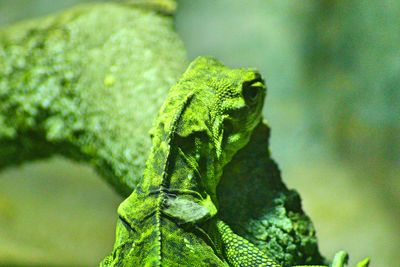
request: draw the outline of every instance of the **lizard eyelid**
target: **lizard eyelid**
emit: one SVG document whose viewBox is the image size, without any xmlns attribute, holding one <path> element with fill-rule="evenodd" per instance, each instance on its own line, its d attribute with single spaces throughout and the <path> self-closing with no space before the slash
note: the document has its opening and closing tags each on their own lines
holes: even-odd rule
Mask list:
<svg viewBox="0 0 400 267">
<path fill-rule="evenodd" d="M 254 104 L 258 98 L 261 92 L 260 88 L 262 88 L 262 87 L 258 85 L 256 86 L 251 85 L 249 86 L 244 86 L 243 91 L 243 96 L 248 104 Z M 257 84 L 259 83 L 258 81 Z"/>
<path fill-rule="evenodd" d="M 247 81 L 243 83 L 242 92 L 243 96 L 248 104 L 255 104 L 262 90 L 265 86 L 264 87 L 264 82 L 260 75 L 257 73 L 256 77 L 253 80 Z"/>
</svg>

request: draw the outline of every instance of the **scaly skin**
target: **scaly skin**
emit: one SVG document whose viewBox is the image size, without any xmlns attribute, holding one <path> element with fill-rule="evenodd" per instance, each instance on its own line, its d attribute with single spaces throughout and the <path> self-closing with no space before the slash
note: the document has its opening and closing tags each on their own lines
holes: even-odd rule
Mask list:
<svg viewBox="0 0 400 267">
<path fill-rule="evenodd" d="M 261 121 L 261 113 L 265 92 L 264 82 L 256 71 L 245 69 L 230 69 L 213 59 L 201 57 L 193 62 L 177 84 L 171 89 L 151 131 L 153 147 L 146 163 L 146 169 L 142 178 L 137 187 L 118 209 L 119 217 L 113 253 L 102 262 L 102 266 L 255 266 L 280 267 L 247 240 L 233 233 L 227 225 L 216 217 L 218 206 L 216 191 L 224 166 L 229 162 L 235 153 L 247 143 L 253 130 Z"/>
<path fill-rule="evenodd" d="M 223 222 L 219 220 L 216 220 L 216 226 L 217 230 L 220 234 L 220 240 L 223 253 L 228 260 L 230 266 L 237 267 L 248 267 L 252 266 L 267 267 L 282 267 L 282 265 L 275 263 L 272 259 L 268 258 L 265 254 L 247 240 L 242 237 L 237 235 Z M 338 251 L 335 256 L 330 267 L 343 267 L 347 264 L 348 258 L 347 252 Z M 358 263 L 356 267 L 368 267 L 369 263 L 369 259 L 367 258 Z M 296 265 L 295 267 L 328 267 L 323 265 Z"/>
</svg>

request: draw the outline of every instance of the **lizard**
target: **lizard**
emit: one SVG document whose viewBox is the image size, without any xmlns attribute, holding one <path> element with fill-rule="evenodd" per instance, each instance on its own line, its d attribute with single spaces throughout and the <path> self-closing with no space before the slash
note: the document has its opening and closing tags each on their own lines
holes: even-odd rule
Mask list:
<svg viewBox="0 0 400 267">
<path fill-rule="evenodd" d="M 249 266 L 281 267 L 250 242 L 233 232 L 228 225 L 218 218 L 218 202 L 216 191 L 224 167 L 241 148 L 249 141 L 252 131 L 262 120 L 262 110 L 266 89 L 264 81 L 258 71 L 251 69 L 230 69 L 215 59 L 208 57 L 199 57 L 193 61 L 177 83 L 171 88 L 150 132 L 152 147 L 144 173 L 138 185 L 127 199 L 122 202 L 118 209 L 118 218 L 115 242 L 113 252 L 102 261 L 101 266 Z M 347 258 L 346 252 L 341 252 L 336 255 L 332 267 L 343 267 Z M 357 267 L 368 267 L 367 260 Z"/>
</svg>

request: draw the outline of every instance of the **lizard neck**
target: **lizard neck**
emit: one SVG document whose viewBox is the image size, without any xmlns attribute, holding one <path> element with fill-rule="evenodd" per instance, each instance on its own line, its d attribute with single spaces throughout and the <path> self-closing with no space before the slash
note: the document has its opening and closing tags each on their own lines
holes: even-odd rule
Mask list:
<svg viewBox="0 0 400 267">
<path fill-rule="evenodd" d="M 172 194 L 176 191 L 184 191 L 191 190 L 196 191 L 194 178 L 200 179 L 198 158 L 199 148 L 194 136 L 190 136 L 184 137 L 180 136 L 180 128 L 185 124 L 184 119 L 184 115 L 194 98 L 194 94 L 190 93 L 178 99 L 167 102 L 152 132 L 153 137 L 152 140 L 153 144 L 151 152 L 146 165 L 147 166 L 142 180 L 138 187 L 145 194 L 157 194 L 161 192 L 171 193 Z M 179 96 L 174 97 L 179 98 Z"/>
<path fill-rule="evenodd" d="M 163 214 L 177 222 L 184 223 L 195 223 L 207 220 L 217 214 L 217 201 L 215 195 L 216 188 L 214 181 L 218 166 L 216 149 L 212 138 L 210 113 L 200 98 L 198 98 L 196 92 L 179 90 L 177 94 L 172 94 L 163 106 L 156 122 L 155 127 L 151 130 L 153 146 L 146 164 L 146 169 L 141 181 L 129 199 L 120 206 L 121 213 L 135 219 L 139 223 L 155 215 L 156 220 L 155 225 L 160 226 L 161 216 Z M 135 209 L 131 211 L 131 203 L 136 203 Z"/>
</svg>

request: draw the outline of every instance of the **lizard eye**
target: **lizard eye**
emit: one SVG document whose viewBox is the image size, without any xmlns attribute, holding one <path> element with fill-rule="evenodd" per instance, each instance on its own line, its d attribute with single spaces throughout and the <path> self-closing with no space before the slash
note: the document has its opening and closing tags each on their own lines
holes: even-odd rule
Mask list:
<svg viewBox="0 0 400 267">
<path fill-rule="evenodd" d="M 244 82 L 243 87 L 243 96 L 245 99 L 246 103 L 251 105 L 256 103 L 258 98 L 261 93 L 261 89 L 265 86 L 264 85 L 260 79 L 258 79 L 245 84 Z"/>
</svg>

